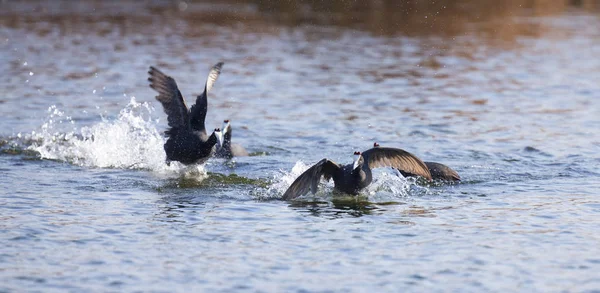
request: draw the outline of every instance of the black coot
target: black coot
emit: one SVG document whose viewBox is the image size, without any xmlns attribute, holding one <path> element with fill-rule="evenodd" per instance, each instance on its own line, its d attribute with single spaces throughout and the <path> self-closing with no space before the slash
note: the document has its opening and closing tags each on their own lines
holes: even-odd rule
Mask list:
<svg viewBox="0 0 600 293">
<path fill-rule="evenodd" d="M 189 164 L 202 163 L 208 159 L 213 151 L 214 146 L 218 141 L 218 128 L 208 137 L 205 127 L 205 119 L 207 111 L 207 93 L 213 86 L 219 75 L 223 63 L 219 62 L 211 69 L 205 85 L 203 93 L 197 97 L 196 102 L 189 110 L 182 95 L 179 90 L 175 81 L 172 77 L 166 75 L 154 67 L 150 67 L 149 74 L 150 87 L 160 94 L 155 98 L 161 103 L 168 118 L 169 129 L 164 133 L 169 137 L 164 146 L 167 157 L 167 164 L 171 161 L 178 161 L 184 164 Z"/>
<path fill-rule="evenodd" d="M 430 173 L 426 165 L 417 157 L 412 154 L 401 149 L 381 147 L 375 147 L 362 153 L 358 152 L 354 152 L 355 158 L 354 163 L 342 166 L 328 159 L 323 159 L 300 175 L 291 185 L 283 195 L 284 200 L 294 199 L 305 194 L 310 190 L 313 194 L 316 193 L 321 176 L 324 176 L 326 180 L 333 179 L 335 189 L 355 196 L 362 189 L 368 186 L 372 181 L 372 174 L 371 169 L 381 167 L 390 167 L 431 179 Z"/>
<path fill-rule="evenodd" d="M 225 158 L 229 159 L 233 157 L 247 156 L 249 155 L 243 146 L 231 142 L 232 130 L 230 120 L 224 120 L 222 128 L 222 136 L 221 143 L 217 147 L 215 155 L 216 157 Z"/>
</svg>

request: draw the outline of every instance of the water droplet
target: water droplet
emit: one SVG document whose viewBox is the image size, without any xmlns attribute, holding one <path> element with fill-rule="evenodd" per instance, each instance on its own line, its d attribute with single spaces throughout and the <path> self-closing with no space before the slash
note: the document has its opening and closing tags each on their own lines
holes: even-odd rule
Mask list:
<svg viewBox="0 0 600 293">
<path fill-rule="evenodd" d="M 180 3 L 179 1 L 178 7 L 180 11 L 185 11 L 187 9 L 188 5 L 186 2 L 182 1 Z"/>
<path fill-rule="evenodd" d="M 23 65 L 23 66 L 27 66 L 28 64 L 28 62 L 24 62 Z"/>
<path fill-rule="evenodd" d="M 95 88 L 92 93 L 95 94 L 96 92 Z"/>
<path fill-rule="evenodd" d="M 32 76 L 35 74 L 33 72 L 29 72 L 29 75 Z"/>
</svg>

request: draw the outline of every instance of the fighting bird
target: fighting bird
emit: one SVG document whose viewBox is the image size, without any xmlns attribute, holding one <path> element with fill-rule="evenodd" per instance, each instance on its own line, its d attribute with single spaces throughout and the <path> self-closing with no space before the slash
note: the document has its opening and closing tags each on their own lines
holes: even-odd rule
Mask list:
<svg viewBox="0 0 600 293">
<path fill-rule="evenodd" d="M 230 120 L 224 120 L 222 127 L 222 131 L 221 133 L 222 137 L 215 153 L 215 157 L 225 158 L 229 159 L 233 157 L 247 156 L 249 155 L 243 146 L 231 142 L 232 133 L 232 129 L 231 125 Z"/>
<path fill-rule="evenodd" d="M 224 62 L 219 62 L 211 68 L 207 79 L 205 85 L 203 93 L 196 98 L 196 103 L 189 109 L 175 81 L 172 77 L 166 75 L 154 67 L 150 67 L 148 80 L 151 88 L 158 92 L 157 100 L 162 104 L 164 111 L 167 115 L 169 128 L 165 133 L 168 138 L 164 146 L 167 158 L 167 165 L 172 161 L 178 161 L 186 165 L 191 164 L 202 163 L 206 161 L 214 151 L 214 146 L 218 142 L 220 135 L 220 131 L 216 128 L 210 136 L 208 136 L 205 128 L 205 121 L 207 110 L 207 94 L 212 88 L 220 74 Z"/>
<path fill-rule="evenodd" d="M 334 189 L 352 195 L 356 195 L 372 182 L 372 174 L 371 169 L 381 167 L 390 167 L 424 177 L 431 180 L 431 175 L 425 163 L 417 157 L 410 153 L 401 149 L 385 147 L 377 147 L 361 152 L 354 152 L 354 163 L 342 166 L 326 158 L 320 161 L 308 169 L 294 181 L 284 194 L 282 198 L 285 200 L 293 199 L 306 194 L 310 190 L 313 194 L 317 192 L 319 182 L 322 176 L 327 180 L 333 179 L 334 183 Z"/>
<path fill-rule="evenodd" d="M 424 161 L 424 162 L 428 169 L 431 175 L 433 180 L 457 181 L 461 180 L 459 175 L 456 171 L 445 165 L 440 163 Z M 419 175 L 408 172 L 401 170 L 398 171 L 405 177 L 415 177 Z M 380 146 L 376 141 L 373 147 L 378 147 Z"/>
</svg>

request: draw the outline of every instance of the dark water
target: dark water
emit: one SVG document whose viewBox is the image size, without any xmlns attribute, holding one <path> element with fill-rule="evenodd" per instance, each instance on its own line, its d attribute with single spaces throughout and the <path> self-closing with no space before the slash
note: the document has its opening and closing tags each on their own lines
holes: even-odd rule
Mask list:
<svg viewBox="0 0 600 293">
<path fill-rule="evenodd" d="M 0 291 L 190 291 L 307 292 L 540 291 L 591 292 L 600 290 L 600 202 L 598 198 L 600 153 L 600 4 L 593 1 L 451 1 L 440 3 L 378 1 L 288 2 L 85 2 L 5 1 L 0 3 L 0 214 Z M 228 162 L 214 158 L 201 167 L 165 166 L 162 145 L 166 118 L 146 80 L 148 66 L 155 65 L 175 78 L 188 102 L 201 91 L 209 68 L 218 61 L 226 62 L 221 76 L 209 97 L 208 128 L 219 127 L 222 119 L 232 119 L 234 141 L 245 146 L 253 155 Z M 352 151 L 368 149 L 375 142 L 408 150 L 425 160 L 442 162 L 456 169 L 464 180 L 457 185 L 423 185 L 385 169 L 376 171 L 376 180 L 359 199 L 333 197 L 331 184 L 324 184 L 319 193 L 296 202 L 279 201 L 283 192 L 304 169 L 324 156 L 345 164 L 352 160 Z"/>
</svg>

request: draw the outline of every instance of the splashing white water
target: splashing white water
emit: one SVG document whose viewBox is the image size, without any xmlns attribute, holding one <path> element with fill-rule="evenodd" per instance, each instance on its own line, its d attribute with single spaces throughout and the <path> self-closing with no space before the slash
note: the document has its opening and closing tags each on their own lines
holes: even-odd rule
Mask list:
<svg viewBox="0 0 600 293">
<path fill-rule="evenodd" d="M 373 170 L 373 182 L 366 188 L 365 193 L 369 195 L 369 199 L 373 201 L 385 201 L 400 197 L 406 197 L 408 196 L 412 186 L 414 186 L 416 182 L 416 178 L 406 178 L 400 175 L 399 172 L 390 168 L 390 170 Z"/>
<path fill-rule="evenodd" d="M 309 168 L 310 166 L 301 161 L 298 160 L 290 172 L 283 170 L 279 170 L 278 174 L 274 175 L 269 185 L 265 188 L 258 188 L 253 191 L 255 197 L 262 200 L 276 199 L 280 199 L 284 193 L 294 181 L 299 176 Z M 333 183 L 322 184 L 319 185 L 319 190 L 315 196 L 318 197 L 324 197 L 331 193 L 333 189 Z"/>
<path fill-rule="evenodd" d="M 298 176 L 299 176 L 310 167 L 302 162 L 298 160 L 290 172 L 283 170 L 279 170 L 278 174 L 274 175 L 272 179 L 270 184 L 265 188 L 258 188 L 253 191 L 254 195 L 259 199 L 264 200 L 281 198 L 282 195 Z"/>
<path fill-rule="evenodd" d="M 65 161 L 82 166 L 109 168 L 136 169 L 147 169 L 167 174 L 207 174 L 202 166 L 186 167 L 174 161 L 169 167 L 165 163 L 166 156 L 163 149 L 165 140 L 156 127 L 158 120 L 151 118 L 154 110 L 148 103 L 138 103 L 133 96 L 128 105 L 122 110 L 114 121 L 102 117 L 102 121 L 90 127 L 75 128 L 69 132 L 58 131 L 59 125 L 66 121 L 74 125 L 72 119 L 53 106 L 48 109 L 49 114 L 48 121 L 43 125 L 40 133 L 32 133 L 32 138 L 40 142 L 29 147 L 40 153 L 42 158 Z"/>
<path fill-rule="evenodd" d="M 299 176 L 310 167 L 302 162 L 303 161 L 298 161 L 294 166 L 290 172 L 287 172 L 283 170 L 280 170 L 280 174 L 275 175 L 273 178 L 272 183 L 269 187 L 269 193 L 273 193 L 282 195 L 298 176 Z"/>
</svg>

